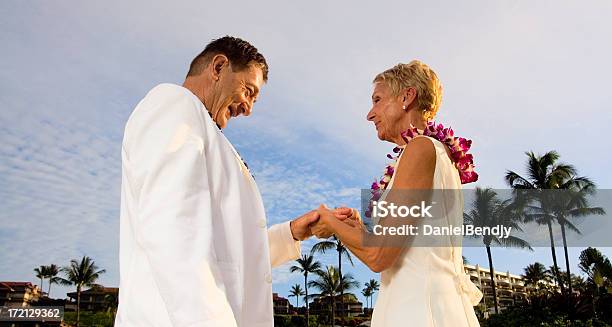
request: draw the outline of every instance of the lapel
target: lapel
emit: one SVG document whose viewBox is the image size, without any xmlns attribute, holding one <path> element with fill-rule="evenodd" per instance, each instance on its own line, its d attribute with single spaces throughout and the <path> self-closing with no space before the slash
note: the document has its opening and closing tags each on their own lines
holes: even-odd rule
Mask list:
<svg viewBox="0 0 612 327">
<path fill-rule="evenodd" d="M 205 117 L 205 123 L 209 124 L 217 132 L 219 137 L 227 144 L 233 153 L 235 158 L 239 165 L 241 172 L 246 179 L 252 184 L 256 187 L 256 184 L 254 180 L 254 176 L 250 172 L 244 161 L 228 139 L 227 139 L 222 131 L 214 121 L 210 113 L 202 102 L 202 109 L 206 112 Z"/>
<path fill-rule="evenodd" d="M 246 165 L 244 161 L 236 150 L 231 143 L 219 129 L 219 131 L 220 135 L 225 143 L 227 144 L 233 153 L 235 158 L 237 161 L 240 167 L 241 172 L 251 183 L 255 183 L 253 175 L 251 174 L 249 169 Z"/>
<path fill-rule="evenodd" d="M 229 148 L 232 152 L 240 168 L 243 177 L 247 180 L 251 187 L 257 202 L 265 218 L 265 210 L 263 206 L 263 200 L 260 193 L 257 185 L 252 175 L 239 154 L 228 139 L 227 139 L 223 133 L 214 122 L 210 116 L 206 115 L 207 117 L 205 118 L 207 122 L 213 125 L 216 130 L 219 142 L 224 142 Z"/>
<path fill-rule="evenodd" d="M 242 174 L 249 179 L 254 183 L 254 177 L 250 172 L 244 161 L 228 139 L 227 139 L 222 131 L 219 127 L 214 121 L 210 113 L 207 109 L 205 105 L 200 101 L 202 104 L 202 109 L 206 112 L 205 117 L 205 123 L 209 124 L 218 134 L 218 135 L 230 148 L 239 164 Z"/>
</svg>

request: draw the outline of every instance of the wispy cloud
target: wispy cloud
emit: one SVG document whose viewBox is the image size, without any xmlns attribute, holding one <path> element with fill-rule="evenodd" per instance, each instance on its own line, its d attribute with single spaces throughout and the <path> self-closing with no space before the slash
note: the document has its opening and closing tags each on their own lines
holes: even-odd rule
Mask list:
<svg viewBox="0 0 612 327">
<path fill-rule="evenodd" d="M 181 82 L 190 59 L 211 39 L 228 33 L 250 39 L 266 56 L 271 66 L 270 78 L 252 117 L 231 122 L 227 134 L 250 164 L 264 198 L 271 222 L 282 222 L 322 203 L 355 205 L 356 189 L 367 186 L 380 172 L 391 145 L 377 141 L 372 126 L 366 120 L 373 75 L 397 63 L 419 58 L 435 67 L 446 89 L 439 119 L 455 127 L 457 132 L 474 140 L 473 150 L 483 186 L 502 187 L 504 169 L 522 169 L 526 150 L 543 151 L 554 149 L 604 188 L 612 184 L 606 165 L 612 158 L 601 142 L 609 120 L 607 80 L 612 74 L 612 47 L 601 40 L 612 39 L 611 3 L 603 1 L 589 6 L 567 3 L 436 3 L 375 2 L 242 3 L 237 11 L 234 3 L 209 4 L 197 1 L 174 3 L 111 0 L 103 3 L 72 1 L 3 2 L 0 6 L 0 38 L 3 44 L 3 58 L 0 62 L 0 202 L 1 279 L 33 280 L 33 266 L 51 263 L 66 264 L 69 259 L 88 254 L 109 271 L 100 282 L 118 285 L 119 150 L 124 123 L 135 104 L 152 86 L 160 82 Z M 295 281 L 283 267 L 275 271 L 278 280 Z M 370 275 L 361 264 L 354 271 L 365 279 Z M 515 271 L 524 263 L 506 262 Z M 286 283 L 277 283 L 274 288 L 286 290 Z M 333 265 L 333 255 L 321 259 Z M 232 12 L 232 20 L 219 13 Z M 307 250 L 314 241 L 304 243 Z"/>
</svg>

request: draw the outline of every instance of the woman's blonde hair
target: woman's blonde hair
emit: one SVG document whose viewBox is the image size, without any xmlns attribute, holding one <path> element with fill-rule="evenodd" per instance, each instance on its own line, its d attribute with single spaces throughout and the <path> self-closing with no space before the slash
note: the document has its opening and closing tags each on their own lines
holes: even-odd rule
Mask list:
<svg viewBox="0 0 612 327">
<path fill-rule="evenodd" d="M 442 86 L 436 74 L 430 67 L 418 60 L 414 60 L 407 64 L 401 63 L 379 74 L 374 78 L 373 83 L 379 82 L 383 82 L 390 87 L 394 96 L 399 96 L 403 90 L 409 87 L 414 87 L 417 92 L 416 102 L 419 109 L 423 111 L 424 120 L 432 120 L 438 111 L 441 102 L 442 92 Z"/>
</svg>

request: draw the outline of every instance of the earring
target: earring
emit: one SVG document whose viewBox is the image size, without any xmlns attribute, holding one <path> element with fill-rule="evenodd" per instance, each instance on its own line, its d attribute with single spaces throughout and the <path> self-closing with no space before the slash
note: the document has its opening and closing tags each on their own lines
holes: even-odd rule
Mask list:
<svg viewBox="0 0 612 327">
<path fill-rule="evenodd" d="M 404 111 L 406 110 L 406 106 L 405 105 L 402 107 Z"/>
</svg>

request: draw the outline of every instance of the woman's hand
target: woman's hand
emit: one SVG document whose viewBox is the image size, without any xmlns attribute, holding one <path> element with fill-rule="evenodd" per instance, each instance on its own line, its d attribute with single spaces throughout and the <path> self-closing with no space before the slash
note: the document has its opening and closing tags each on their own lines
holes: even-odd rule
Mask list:
<svg viewBox="0 0 612 327">
<path fill-rule="evenodd" d="M 353 227 L 361 223 L 358 211 L 351 208 L 342 207 L 331 210 L 323 204 L 316 210 L 319 214 L 319 220 L 315 224 L 311 225 L 311 233 L 320 238 L 328 238 L 335 233 L 333 226 L 332 220 L 343 222 Z"/>
<path fill-rule="evenodd" d="M 338 207 L 333 211 L 336 218 L 352 226 L 355 226 L 361 224 L 361 218 L 358 210 L 353 208 L 343 207 Z"/>
<path fill-rule="evenodd" d="M 311 225 L 311 233 L 319 238 L 329 238 L 334 232 L 330 225 L 330 219 L 337 219 L 333 212 L 323 204 L 315 211 L 319 214 L 319 220 L 315 223 Z"/>
</svg>

